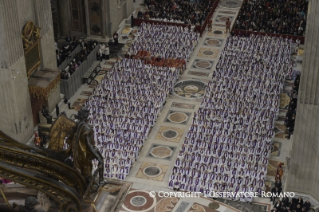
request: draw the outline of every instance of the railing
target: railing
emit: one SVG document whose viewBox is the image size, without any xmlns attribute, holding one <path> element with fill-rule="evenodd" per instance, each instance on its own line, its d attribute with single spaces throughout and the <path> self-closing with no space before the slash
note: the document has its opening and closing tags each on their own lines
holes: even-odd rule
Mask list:
<svg viewBox="0 0 319 212">
<path fill-rule="evenodd" d="M 81 64 L 67 80 L 65 80 L 61 79 L 60 90 L 61 93 L 66 95 L 67 98 L 69 98 L 73 96 L 78 89 L 82 84 L 82 78 L 87 71 L 91 66 L 97 59 L 97 52 L 99 48 L 99 46 L 96 46 L 94 50 L 87 56 L 87 60 L 83 61 Z"/>
<path fill-rule="evenodd" d="M 67 67 L 74 58 L 77 52 L 81 51 L 81 45 L 79 44 L 72 52 L 70 56 L 71 57 L 66 58 L 59 66 L 58 69 L 62 71 Z"/>
</svg>

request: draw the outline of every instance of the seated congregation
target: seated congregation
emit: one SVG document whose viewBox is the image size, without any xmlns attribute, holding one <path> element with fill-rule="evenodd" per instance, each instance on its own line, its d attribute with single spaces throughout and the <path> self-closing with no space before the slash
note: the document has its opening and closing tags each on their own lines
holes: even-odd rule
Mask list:
<svg viewBox="0 0 319 212">
<path fill-rule="evenodd" d="M 299 36 L 304 36 L 306 25 L 308 5 L 308 0 L 280 0 L 282 1 L 274 0 L 247 0 L 244 1 L 240 11 L 236 22 L 234 28 L 240 30 L 252 31 L 269 33 L 278 34 L 283 34 Z"/>
<path fill-rule="evenodd" d="M 169 187 L 183 191 L 200 192 L 209 195 L 212 191 L 227 192 L 256 192 L 260 194 L 265 188 L 265 177 L 267 173 L 268 158 L 271 152 L 271 145 L 274 134 L 274 125 L 279 112 L 279 95 L 283 88 L 285 77 L 292 75 L 292 65 L 291 54 L 295 51 L 297 43 L 287 39 L 264 36 L 253 36 L 247 37 L 229 37 L 218 62 L 212 80 L 207 84 L 205 95 L 198 112 L 194 114 L 194 118 L 177 158 L 171 175 L 169 179 Z M 237 197 L 233 199 L 251 202 L 251 197 Z"/>
<path fill-rule="evenodd" d="M 203 0 L 199 1 L 179 0 L 172 1 L 168 0 L 145 0 L 144 2 L 145 6 L 145 10 L 144 14 L 140 11 L 138 14 L 138 18 L 141 18 L 153 20 L 167 22 L 179 23 L 193 25 L 203 25 L 207 16 L 209 13 L 212 5 L 215 0 Z"/>
</svg>

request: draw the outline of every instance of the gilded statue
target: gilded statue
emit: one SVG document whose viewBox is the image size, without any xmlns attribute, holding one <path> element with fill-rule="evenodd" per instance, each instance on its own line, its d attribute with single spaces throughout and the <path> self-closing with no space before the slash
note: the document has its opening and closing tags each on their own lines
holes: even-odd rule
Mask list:
<svg viewBox="0 0 319 212">
<path fill-rule="evenodd" d="M 22 34 L 23 46 L 25 50 L 26 50 L 36 42 L 40 37 L 40 28 L 35 25 L 34 24 L 32 21 L 29 21 L 24 27 Z"/>
<path fill-rule="evenodd" d="M 104 183 L 104 163 L 102 155 L 96 147 L 93 135 L 93 131 L 92 127 L 88 125 L 87 120 L 89 112 L 86 108 L 82 108 L 75 117 L 79 121 L 75 122 L 67 117 L 63 112 L 53 124 L 50 130 L 50 143 L 48 148 L 63 153 L 67 157 L 72 156 L 73 161 L 73 165 L 81 174 L 87 181 L 87 184 L 93 180 L 92 170 L 93 170 L 92 160 L 96 159 L 98 160 L 99 182 L 100 184 Z M 68 148 L 63 151 L 64 141 L 68 144 Z"/>
</svg>

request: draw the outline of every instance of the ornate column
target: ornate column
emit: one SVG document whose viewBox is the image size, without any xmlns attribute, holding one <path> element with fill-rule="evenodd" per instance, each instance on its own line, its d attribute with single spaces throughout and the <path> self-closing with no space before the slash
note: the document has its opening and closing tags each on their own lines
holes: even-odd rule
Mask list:
<svg viewBox="0 0 319 212">
<path fill-rule="evenodd" d="M 71 24 L 70 7 L 69 0 L 57 0 L 58 13 L 59 17 L 59 25 L 60 29 L 59 31 L 60 35 L 58 36 L 62 37 L 66 37 L 66 36 L 71 34 Z"/>
<path fill-rule="evenodd" d="M 286 190 L 310 195 L 316 199 L 319 200 L 319 135 L 319 58 L 319 20 L 318 16 L 319 12 L 319 1 L 315 0 L 310 0 L 309 2 L 307 23 L 306 30 L 305 49 L 303 59 L 301 79 L 299 90 L 297 111 L 295 128 L 293 138 L 293 143 L 291 155 L 291 160 L 289 173 L 287 177 Z"/>
</svg>

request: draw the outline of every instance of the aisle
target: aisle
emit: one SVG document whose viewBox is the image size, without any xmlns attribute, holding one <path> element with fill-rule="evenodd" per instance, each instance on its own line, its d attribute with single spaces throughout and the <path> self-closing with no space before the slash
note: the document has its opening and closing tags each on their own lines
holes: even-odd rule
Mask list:
<svg viewBox="0 0 319 212">
<path fill-rule="evenodd" d="M 213 16 L 213 27 L 212 32 L 205 32 L 194 51 L 190 60 L 187 64 L 187 68 L 176 83 L 174 88 L 174 92 L 167 98 L 166 103 L 158 119 L 142 149 L 138 158 L 125 180 L 133 183 L 130 198 L 126 198 L 124 205 L 121 211 L 129 211 L 127 207 L 134 207 L 137 209 L 144 204 L 143 211 L 151 211 L 151 205 L 155 206 L 154 211 L 162 211 L 156 209 L 161 205 L 169 211 L 187 211 L 192 208 L 195 209 L 195 204 L 204 211 L 216 211 L 208 208 L 210 200 L 203 198 L 167 198 L 166 202 L 157 196 L 152 199 L 149 195 L 149 191 L 172 191 L 168 186 L 169 177 L 174 166 L 174 162 L 190 126 L 192 123 L 193 115 L 198 109 L 207 84 L 211 78 L 213 73 L 221 51 L 224 47 L 229 33 L 225 34 L 225 22 L 229 17 L 233 24 L 239 10 L 240 1 L 235 1 L 239 4 L 229 4 L 229 1 L 221 1 L 222 7 L 219 6 Z M 220 203 L 218 211 L 240 211 Z M 254 209 L 256 211 L 266 211 L 269 205 L 265 204 L 262 208 Z M 145 206 L 150 205 L 149 209 Z"/>
</svg>

